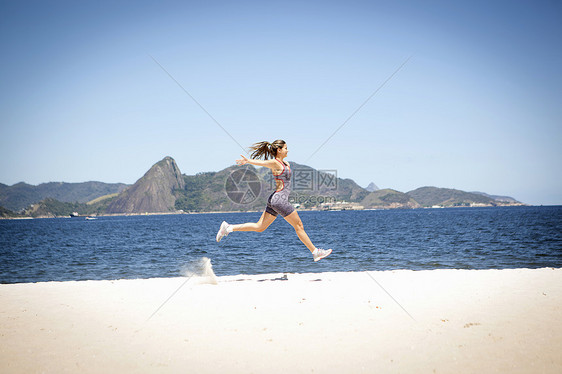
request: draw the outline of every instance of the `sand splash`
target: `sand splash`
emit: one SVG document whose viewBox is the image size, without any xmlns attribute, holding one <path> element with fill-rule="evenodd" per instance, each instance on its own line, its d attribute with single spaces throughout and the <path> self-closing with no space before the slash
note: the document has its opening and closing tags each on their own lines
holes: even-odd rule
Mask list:
<svg viewBox="0 0 562 374">
<path fill-rule="evenodd" d="M 181 274 L 186 277 L 192 277 L 194 281 L 200 284 L 218 284 L 216 276 L 212 268 L 211 259 L 206 257 L 202 257 L 187 264 L 181 269 Z"/>
</svg>

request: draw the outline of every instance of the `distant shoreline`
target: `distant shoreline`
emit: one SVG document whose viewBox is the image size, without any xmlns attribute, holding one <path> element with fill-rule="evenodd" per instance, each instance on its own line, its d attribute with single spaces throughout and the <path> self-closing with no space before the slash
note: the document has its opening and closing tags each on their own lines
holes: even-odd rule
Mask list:
<svg viewBox="0 0 562 374">
<path fill-rule="evenodd" d="M 138 216 L 151 216 L 174 215 L 185 215 L 208 214 L 221 214 L 244 213 L 260 213 L 264 210 L 252 210 L 248 211 L 214 211 L 192 212 L 156 212 L 134 213 L 117 213 L 90 215 L 68 216 L 45 216 L 31 217 L 27 216 L 15 217 L 0 217 L 0 220 L 21 220 L 44 219 L 54 218 L 61 219 L 84 219 L 88 217 L 94 218 L 101 217 L 115 217 Z M 416 210 L 439 209 L 455 209 L 494 208 L 530 207 L 555 207 L 561 205 L 540 205 L 518 204 L 507 204 L 509 205 L 487 206 L 461 206 L 439 207 L 402 208 L 380 208 L 358 209 L 296 209 L 300 212 L 316 212 L 359 211 L 376 211 L 399 210 Z"/>
</svg>

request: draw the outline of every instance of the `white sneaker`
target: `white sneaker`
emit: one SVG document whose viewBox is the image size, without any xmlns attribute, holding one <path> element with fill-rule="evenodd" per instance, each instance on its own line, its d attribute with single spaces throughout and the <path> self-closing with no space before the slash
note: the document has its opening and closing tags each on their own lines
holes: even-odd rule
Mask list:
<svg viewBox="0 0 562 374">
<path fill-rule="evenodd" d="M 326 257 L 332 253 L 332 249 L 325 250 L 323 249 L 316 248 L 312 254 L 313 254 L 313 258 L 315 262 L 316 262 Z"/>
<path fill-rule="evenodd" d="M 218 232 L 216 236 L 216 241 L 219 242 L 220 242 L 222 238 L 228 235 L 229 233 L 228 229 L 229 225 L 226 221 L 223 221 Z"/>
</svg>

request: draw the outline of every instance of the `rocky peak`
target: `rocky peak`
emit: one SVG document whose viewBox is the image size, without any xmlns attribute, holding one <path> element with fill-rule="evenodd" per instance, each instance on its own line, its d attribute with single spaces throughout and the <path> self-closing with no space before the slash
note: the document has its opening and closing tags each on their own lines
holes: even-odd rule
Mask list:
<svg viewBox="0 0 562 374">
<path fill-rule="evenodd" d="M 175 211 L 175 199 L 174 190 L 185 189 L 185 183 L 178 166 L 173 158 L 168 156 L 155 164 L 133 185 L 121 193 L 108 207 L 108 213 L 161 213 Z"/>
<path fill-rule="evenodd" d="M 143 179 L 151 181 L 158 181 L 163 187 L 167 187 L 173 189 L 182 189 L 185 187 L 185 183 L 178 166 L 173 158 L 167 155 L 165 158 L 153 165 L 137 183 Z"/>
<path fill-rule="evenodd" d="M 373 182 L 371 182 L 366 188 L 366 190 L 370 192 L 377 191 L 379 190 L 379 187 Z"/>
</svg>

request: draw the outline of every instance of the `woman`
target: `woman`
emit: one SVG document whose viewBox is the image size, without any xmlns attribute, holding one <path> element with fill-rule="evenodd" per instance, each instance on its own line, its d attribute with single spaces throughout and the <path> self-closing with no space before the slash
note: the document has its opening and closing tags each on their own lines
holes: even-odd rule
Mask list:
<svg viewBox="0 0 562 374">
<path fill-rule="evenodd" d="M 254 165 L 270 168 L 276 182 L 276 190 L 269 196 L 266 208 L 257 223 L 248 223 L 232 225 L 224 221 L 222 223 L 216 237 L 217 242 L 233 231 L 252 231 L 263 232 L 276 218 L 279 213 L 288 222 L 292 225 L 295 230 L 298 237 L 311 252 L 313 256 L 314 262 L 326 257 L 332 252 L 332 248 L 327 250 L 316 248 L 312 243 L 305 231 L 301 220 L 297 212 L 289 202 L 288 199 L 290 193 L 291 181 L 291 172 L 290 165 L 284 161 L 288 152 L 286 143 L 282 140 L 275 140 L 272 144 L 266 141 L 254 144 L 250 149 L 253 151 L 249 159 L 242 155 L 242 159 L 236 160 L 237 165 L 244 165 L 248 163 Z M 264 160 L 258 160 L 263 157 Z"/>
</svg>

